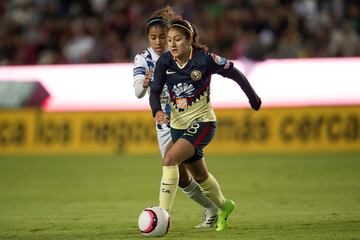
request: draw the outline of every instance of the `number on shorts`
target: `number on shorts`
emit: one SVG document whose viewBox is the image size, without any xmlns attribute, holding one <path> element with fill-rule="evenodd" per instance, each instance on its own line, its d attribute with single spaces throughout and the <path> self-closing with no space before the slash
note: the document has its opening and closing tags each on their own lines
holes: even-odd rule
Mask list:
<svg viewBox="0 0 360 240">
<path fill-rule="evenodd" d="M 196 122 L 192 124 L 187 130 L 188 133 L 192 134 L 196 134 L 200 126 L 200 124 Z"/>
</svg>

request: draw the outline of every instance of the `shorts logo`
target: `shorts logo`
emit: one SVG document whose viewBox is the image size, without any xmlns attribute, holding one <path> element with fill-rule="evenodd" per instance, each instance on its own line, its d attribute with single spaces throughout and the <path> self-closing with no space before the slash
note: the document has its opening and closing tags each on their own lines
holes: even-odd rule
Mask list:
<svg viewBox="0 0 360 240">
<path fill-rule="evenodd" d="M 191 72 L 191 76 L 192 80 L 197 81 L 201 79 L 202 75 L 202 73 L 198 70 L 194 70 Z"/>
</svg>

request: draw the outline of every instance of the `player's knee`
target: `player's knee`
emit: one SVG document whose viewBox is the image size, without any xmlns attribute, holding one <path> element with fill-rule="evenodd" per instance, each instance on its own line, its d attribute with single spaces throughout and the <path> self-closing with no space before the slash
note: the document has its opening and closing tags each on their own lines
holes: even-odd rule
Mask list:
<svg viewBox="0 0 360 240">
<path fill-rule="evenodd" d="M 177 165 L 176 159 L 170 154 L 167 153 L 169 152 L 165 153 L 165 155 L 163 161 L 163 166 L 168 166 Z"/>
</svg>

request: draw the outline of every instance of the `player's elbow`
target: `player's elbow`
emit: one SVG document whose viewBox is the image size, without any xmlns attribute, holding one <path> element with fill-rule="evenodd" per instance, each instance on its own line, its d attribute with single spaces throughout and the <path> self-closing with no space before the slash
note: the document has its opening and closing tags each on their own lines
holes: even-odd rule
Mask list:
<svg viewBox="0 0 360 240">
<path fill-rule="evenodd" d="M 135 91 L 135 95 L 139 100 L 141 97 L 141 95 Z"/>
<path fill-rule="evenodd" d="M 140 92 L 135 92 L 135 96 L 139 99 L 143 98 L 145 94 L 141 92 L 139 93 Z"/>
</svg>

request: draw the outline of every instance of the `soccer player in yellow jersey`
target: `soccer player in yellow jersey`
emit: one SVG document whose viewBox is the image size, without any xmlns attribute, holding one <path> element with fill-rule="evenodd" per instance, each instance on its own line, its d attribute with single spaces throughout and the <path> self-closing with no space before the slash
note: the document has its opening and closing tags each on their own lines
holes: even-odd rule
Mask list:
<svg viewBox="0 0 360 240">
<path fill-rule="evenodd" d="M 184 164 L 198 183 L 205 195 L 209 197 L 219 209 L 216 231 L 223 231 L 228 225 L 228 217 L 235 207 L 235 203 L 229 199 L 225 198 L 215 177 L 208 172 L 203 155 L 203 148 L 210 142 L 214 135 L 216 127 L 216 117 L 210 102 L 210 82 L 212 74 L 218 74 L 236 81 L 248 98 L 251 106 L 256 111 L 260 109 L 261 100 L 253 89 L 244 75 L 229 61 L 208 51 L 207 47 L 199 43 L 199 37 L 194 25 L 184 20 L 176 20 L 171 22 L 167 37 L 169 51 L 163 54 L 157 61 L 154 76 L 154 80 L 150 93 L 150 103 L 153 115 L 157 123 L 165 124 L 169 122 L 168 115 L 161 109 L 160 98 L 162 89 L 166 84 L 170 97 L 170 110 L 171 114 L 170 123 L 171 135 L 173 144 L 163 157 L 163 170 L 160 194 L 160 207 L 171 211 L 179 179 L 179 165 Z"/>
<path fill-rule="evenodd" d="M 133 72 L 135 95 L 139 98 L 144 97 L 151 87 L 151 81 L 156 62 L 161 54 L 167 51 L 167 32 L 170 24 L 169 19 L 181 18 L 168 6 L 153 13 L 147 23 L 146 28 L 147 38 L 150 46 L 145 50 L 135 56 Z M 179 165 L 180 179 L 178 184 L 184 193 L 190 198 L 201 205 L 205 210 L 205 217 L 203 222 L 195 226 L 197 228 L 210 228 L 216 223 L 218 210 L 214 203 L 204 195 L 196 181 L 191 176 L 183 164 Z M 156 125 L 159 147 L 163 158 L 167 148 L 172 144 L 169 124 L 159 124 Z M 165 87 L 161 89 L 160 99 L 161 109 L 170 116 L 170 99 L 168 90 L 165 85 Z"/>
</svg>

